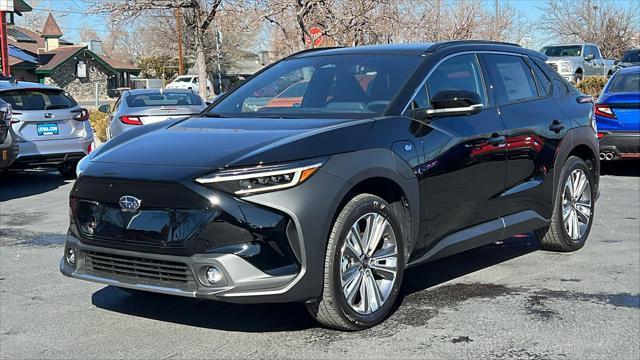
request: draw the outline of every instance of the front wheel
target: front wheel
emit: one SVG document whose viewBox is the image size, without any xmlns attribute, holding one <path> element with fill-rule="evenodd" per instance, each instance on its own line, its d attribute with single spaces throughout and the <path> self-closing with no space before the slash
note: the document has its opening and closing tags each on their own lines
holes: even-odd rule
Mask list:
<svg viewBox="0 0 640 360">
<path fill-rule="evenodd" d="M 398 295 L 404 270 L 404 252 L 402 230 L 397 216 L 388 203 L 380 197 L 369 194 L 360 194 L 351 199 L 342 210 L 335 221 L 329 239 L 325 259 L 323 292 L 318 302 L 307 304 L 307 309 L 314 318 L 325 326 L 342 330 L 361 330 L 375 325 L 382 321 L 390 314 Z"/>
<path fill-rule="evenodd" d="M 594 212 L 595 193 L 593 172 L 580 157 L 570 156 L 562 169 L 559 184 L 556 191 L 556 197 L 550 226 L 536 231 L 537 236 L 543 249 L 547 250 L 568 252 L 577 250 L 583 247 L 590 232 L 592 224 Z"/>
</svg>

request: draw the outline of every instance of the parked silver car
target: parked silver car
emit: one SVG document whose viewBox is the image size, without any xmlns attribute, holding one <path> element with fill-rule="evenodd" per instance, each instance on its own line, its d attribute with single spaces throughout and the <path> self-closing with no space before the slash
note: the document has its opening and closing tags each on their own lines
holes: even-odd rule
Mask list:
<svg viewBox="0 0 640 360">
<path fill-rule="evenodd" d="M 110 125 L 107 129 L 107 138 L 110 139 L 132 128 L 165 120 L 188 116 L 199 113 L 207 106 L 201 97 L 189 90 L 168 89 L 137 89 L 124 91 L 111 110 L 110 105 L 106 105 L 100 106 L 99 111 L 109 114 Z"/>
<path fill-rule="evenodd" d="M 88 110 L 80 107 L 72 97 L 59 88 L 31 82 L 18 82 L 0 81 L 0 98 L 12 106 L 13 111 L 11 125 L 19 144 L 19 153 L 13 165 L 14 168 L 47 167 L 57 167 L 58 171 L 66 178 L 75 178 L 75 168 L 78 161 L 92 150 L 93 136 L 93 131 L 89 122 Z"/>
</svg>

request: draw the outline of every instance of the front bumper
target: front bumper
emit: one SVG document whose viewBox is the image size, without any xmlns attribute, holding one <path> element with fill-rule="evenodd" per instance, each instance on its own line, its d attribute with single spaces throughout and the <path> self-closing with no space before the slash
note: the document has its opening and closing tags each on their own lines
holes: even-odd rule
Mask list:
<svg viewBox="0 0 640 360">
<path fill-rule="evenodd" d="M 71 223 L 66 245 L 78 250 L 78 261 L 76 269 L 62 262 L 60 267 L 63 274 L 79 279 L 148 291 L 237 302 L 252 303 L 305 301 L 319 297 L 322 290 L 325 246 L 332 219 L 327 213 L 333 213 L 348 189 L 345 181 L 322 169 L 301 185 L 285 190 L 253 195 L 239 199 L 194 183 L 194 170 L 187 168 L 153 167 L 119 164 L 116 169 L 112 164 L 96 162 L 91 164 L 76 181 L 71 192 Z M 101 271 L 85 266 L 84 258 L 88 252 L 99 252 L 104 254 L 140 258 L 143 263 L 148 259 L 176 262 L 186 265 L 193 281 L 173 283 L 151 278 L 141 279 L 129 273 L 119 274 Z M 200 278 L 202 267 L 220 266 L 229 284 L 211 287 Z M 131 195 L 143 200 L 139 214 L 122 213 L 117 200 L 124 195 Z M 186 178 L 185 182 L 169 183 L 160 180 L 171 177 Z M 181 219 L 186 215 L 188 221 L 168 222 L 161 219 Z M 145 180 L 132 179 L 143 172 Z M 104 224 L 99 217 L 105 215 L 108 221 Z M 182 234 L 175 238 L 169 234 Z"/>
<path fill-rule="evenodd" d="M 75 254 L 75 265 L 70 265 L 64 256 L 60 263 L 60 271 L 65 275 L 73 278 L 115 286 L 180 296 L 223 300 L 233 302 L 236 298 L 274 293 L 283 288 L 294 279 L 295 275 L 274 276 L 266 274 L 237 255 L 231 254 L 197 254 L 190 256 L 175 256 L 123 250 L 95 246 L 84 244 L 72 235 L 67 235 L 65 246 L 65 254 L 72 248 Z M 213 285 L 206 280 L 206 269 L 216 266 L 225 276 Z"/>
<path fill-rule="evenodd" d="M 599 142 L 600 148 L 601 159 L 608 160 L 629 159 L 640 158 L 640 132 L 615 132 L 599 131 L 599 133 L 604 134 Z"/>
</svg>

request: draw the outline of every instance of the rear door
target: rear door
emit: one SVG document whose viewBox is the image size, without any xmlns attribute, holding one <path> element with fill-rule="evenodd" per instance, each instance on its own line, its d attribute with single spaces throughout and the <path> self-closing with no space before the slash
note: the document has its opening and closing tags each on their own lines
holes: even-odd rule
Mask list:
<svg viewBox="0 0 640 360">
<path fill-rule="evenodd" d="M 0 92 L 0 98 L 6 102 L 11 104 L 14 111 L 13 116 L 13 130 L 21 141 L 34 141 L 79 138 L 85 133 L 83 123 L 72 119 L 75 114 L 71 111 L 78 109 L 76 102 L 61 90 L 53 89 L 16 89 Z"/>
<path fill-rule="evenodd" d="M 507 161 L 505 190 L 501 197 L 503 201 L 501 205 L 508 215 L 532 209 L 545 218 L 550 218 L 552 207 L 553 177 L 555 153 L 569 127 L 568 122 L 561 110 L 554 101 L 551 81 L 538 66 L 525 55 L 482 54 L 483 63 L 488 73 L 500 114 L 507 130 Z"/>
</svg>

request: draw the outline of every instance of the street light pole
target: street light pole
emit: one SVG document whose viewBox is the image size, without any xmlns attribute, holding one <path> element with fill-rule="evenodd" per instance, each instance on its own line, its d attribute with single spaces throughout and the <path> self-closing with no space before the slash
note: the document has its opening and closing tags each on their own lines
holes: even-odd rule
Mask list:
<svg viewBox="0 0 640 360">
<path fill-rule="evenodd" d="M 8 50 L 7 30 L 6 25 L 6 11 L 0 11 L 0 54 L 2 65 L 2 73 L 6 76 L 10 76 L 10 72 Z"/>
</svg>

